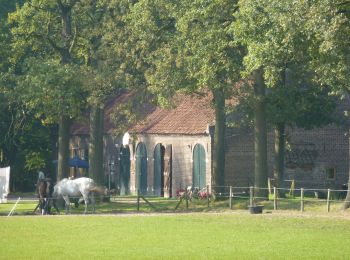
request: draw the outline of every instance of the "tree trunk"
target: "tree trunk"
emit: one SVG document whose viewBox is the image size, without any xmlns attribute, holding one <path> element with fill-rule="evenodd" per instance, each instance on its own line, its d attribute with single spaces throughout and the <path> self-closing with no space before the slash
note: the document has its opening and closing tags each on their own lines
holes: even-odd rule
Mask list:
<svg viewBox="0 0 350 260">
<path fill-rule="evenodd" d="M 104 120 L 104 110 L 97 106 L 92 106 L 90 113 L 90 131 L 89 154 L 89 174 L 92 179 L 98 184 L 103 185 L 104 183 L 104 179 L 103 156 L 103 142 Z"/>
<path fill-rule="evenodd" d="M 279 189 L 277 190 L 279 197 L 285 197 L 285 191 L 283 190 L 284 186 L 284 170 L 285 148 L 285 123 L 281 123 L 276 126 L 275 131 L 275 148 L 274 169 L 275 186 Z"/>
<path fill-rule="evenodd" d="M 62 115 L 59 120 L 58 155 L 58 161 L 57 182 L 63 178 L 68 177 L 69 169 L 69 151 L 70 131 L 70 127 L 71 121 L 67 115 Z M 71 62 L 71 56 L 69 50 L 70 45 L 71 41 L 71 11 L 72 6 L 64 6 L 61 1 L 58 1 L 59 8 L 61 9 L 61 14 L 62 26 L 61 30 L 62 34 L 62 39 L 64 43 L 63 47 L 58 50 L 61 56 L 61 63 L 64 64 Z"/>
<path fill-rule="evenodd" d="M 342 208 L 345 210 L 349 208 L 350 206 L 350 191 L 349 193 L 350 185 L 350 168 L 349 170 L 348 185 L 348 191 L 346 196 L 345 201 Z M 349 132 L 350 134 L 350 129 Z M 349 138 L 350 140 L 350 137 Z"/>
<path fill-rule="evenodd" d="M 70 128 L 71 120 L 66 116 L 61 116 L 59 120 L 58 141 L 58 164 L 57 177 L 57 181 L 58 181 L 64 178 L 68 177 L 69 169 L 69 148 L 70 132 Z"/>
<path fill-rule="evenodd" d="M 350 184 L 350 177 L 349 175 L 348 186 L 348 190 L 347 195 L 345 199 L 345 201 L 343 205 L 343 209 L 345 210 L 349 208 L 350 206 L 350 194 L 349 190 Z"/>
<path fill-rule="evenodd" d="M 220 89 L 213 90 L 215 110 L 215 120 L 214 143 L 213 169 L 212 178 L 212 186 L 224 186 L 224 180 L 225 172 L 224 174 L 225 164 L 225 130 L 226 126 L 225 107 L 225 101 L 224 90 Z M 219 189 L 214 187 L 217 191 Z"/>
<path fill-rule="evenodd" d="M 255 122 L 254 132 L 255 136 L 254 140 L 255 152 L 255 187 L 260 188 L 256 190 L 256 195 L 259 197 L 268 198 L 268 189 L 267 191 L 268 183 L 267 156 L 267 138 L 266 115 L 265 86 L 263 76 L 263 70 L 259 68 L 254 74 L 254 86 L 255 102 L 254 106 Z"/>
<path fill-rule="evenodd" d="M 62 4 L 60 6 L 59 4 L 61 11 L 61 26 L 62 24 L 61 32 L 61 36 L 63 43 L 63 47 L 58 49 L 60 53 L 61 58 L 61 62 L 62 64 L 66 64 L 70 63 L 72 59 L 70 51 L 71 46 L 73 42 L 72 31 L 71 13 L 71 9 L 72 9 L 74 4 L 66 6 Z"/>
</svg>

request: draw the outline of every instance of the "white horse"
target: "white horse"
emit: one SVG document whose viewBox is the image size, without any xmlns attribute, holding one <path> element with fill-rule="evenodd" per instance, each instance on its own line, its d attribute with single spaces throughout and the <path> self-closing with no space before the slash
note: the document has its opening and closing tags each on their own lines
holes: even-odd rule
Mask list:
<svg viewBox="0 0 350 260">
<path fill-rule="evenodd" d="M 91 203 L 93 207 L 93 212 L 95 212 L 95 202 L 94 193 L 102 194 L 106 194 L 106 189 L 99 186 L 90 178 L 83 177 L 72 180 L 65 178 L 60 181 L 55 185 L 53 194 L 53 198 L 56 199 L 62 196 L 65 201 L 65 205 L 66 215 L 68 211 L 70 214 L 70 202 L 69 198 L 76 197 L 80 197 L 82 196 L 85 203 L 85 209 L 84 214 L 88 213 L 87 212 L 87 206 L 90 198 Z"/>
</svg>

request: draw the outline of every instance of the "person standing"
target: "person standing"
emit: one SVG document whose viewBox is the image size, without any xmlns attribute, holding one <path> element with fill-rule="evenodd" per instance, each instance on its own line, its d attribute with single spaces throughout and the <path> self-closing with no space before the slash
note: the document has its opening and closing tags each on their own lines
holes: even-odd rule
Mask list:
<svg viewBox="0 0 350 260">
<path fill-rule="evenodd" d="M 45 175 L 42 171 L 38 171 L 38 181 L 43 180 L 45 179 Z"/>
</svg>

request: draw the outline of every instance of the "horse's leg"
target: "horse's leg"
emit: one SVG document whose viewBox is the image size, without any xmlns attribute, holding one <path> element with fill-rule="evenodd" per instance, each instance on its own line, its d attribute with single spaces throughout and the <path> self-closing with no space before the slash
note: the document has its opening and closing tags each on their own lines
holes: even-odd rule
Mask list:
<svg viewBox="0 0 350 260">
<path fill-rule="evenodd" d="M 50 198 L 47 198 L 47 214 L 50 215 L 51 213 L 51 209 L 52 205 L 51 207 L 51 202 Z"/>
<path fill-rule="evenodd" d="M 88 195 L 84 194 L 83 195 L 85 206 L 84 214 L 88 213 L 87 212 L 88 199 Z"/>
<path fill-rule="evenodd" d="M 42 215 L 44 215 L 44 205 L 45 207 L 44 200 L 44 199 L 41 195 L 39 198 L 39 205 L 38 203 L 39 207 L 40 213 Z"/>
<path fill-rule="evenodd" d="M 45 198 L 41 198 L 41 215 L 45 215 L 46 209 L 45 211 L 46 205 L 46 199 Z"/>
<path fill-rule="evenodd" d="M 63 196 L 64 201 L 65 199 L 65 213 L 68 214 L 68 212 L 71 213 L 70 208 L 70 202 L 69 197 L 65 195 L 66 196 Z"/>
<path fill-rule="evenodd" d="M 39 198 L 39 206 L 40 214 L 43 215 L 43 203 L 42 198 Z"/>
<path fill-rule="evenodd" d="M 92 191 L 91 196 L 91 202 L 93 209 L 93 213 L 95 213 L 95 201 L 94 194 Z"/>
<path fill-rule="evenodd" d="M 58 198 L 51 198 L 53 206 L 57 212 L 59 215 L 60 213 L 60 212 L 56 204 L 56 199 Z"/>
<path fill-rule="evenodd" d="M 48 198 L 44 198 L 45 204 L 44 208 L 45 210 L 45 215 L 49 214 L 49 199 Z"/>
</svg>

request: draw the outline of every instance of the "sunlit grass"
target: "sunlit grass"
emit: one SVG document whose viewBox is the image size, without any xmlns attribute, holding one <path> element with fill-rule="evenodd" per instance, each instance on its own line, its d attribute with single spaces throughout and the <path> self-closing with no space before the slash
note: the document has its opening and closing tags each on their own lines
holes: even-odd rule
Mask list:
<svg viewBox="0 0 350 260">
<path fill-rule="evenodd" d="M 350 239 L 350 221 L 342 218 L 330 218 L 306 216 L 282 216 L 271 214 L 250 215 L 245 211 L 232 211 L 228 213 L 205 213 L 161 215 L 129 215 L 121 214 L 114 216 L 73 215 L 69 216 L 33 216 L 0 217 L 0 259 L 140 259 L 290 259 L 347 259 L 350 254 L 350 248 L 347 243 Z"/>
</svg>

